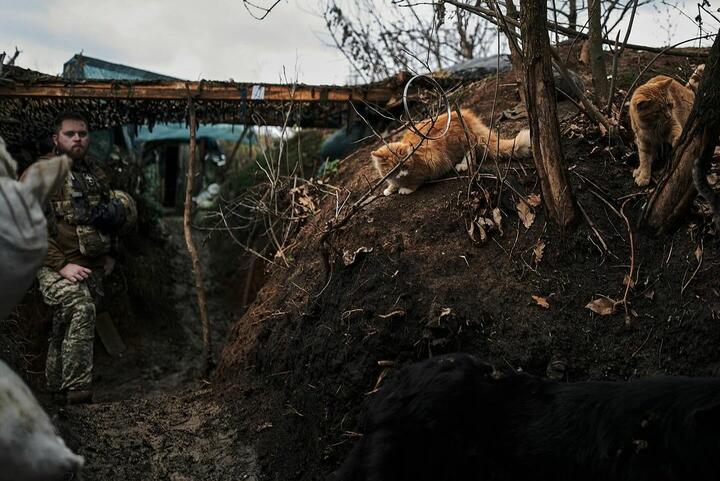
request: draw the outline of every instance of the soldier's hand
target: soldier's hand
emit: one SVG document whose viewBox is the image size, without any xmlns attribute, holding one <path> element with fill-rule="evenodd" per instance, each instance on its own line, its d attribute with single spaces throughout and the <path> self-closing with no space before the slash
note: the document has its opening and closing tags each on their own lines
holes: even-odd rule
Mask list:
<svg viewBox="0 0 720 481">
<path fill-rule="evenodd" d="M 91 270 L 82 266 L 73 263 L 69 263 L 61 269 L 59 273 L 62 277 L 74 283 L 85 280 L 90 276 Z"/>
</svg>

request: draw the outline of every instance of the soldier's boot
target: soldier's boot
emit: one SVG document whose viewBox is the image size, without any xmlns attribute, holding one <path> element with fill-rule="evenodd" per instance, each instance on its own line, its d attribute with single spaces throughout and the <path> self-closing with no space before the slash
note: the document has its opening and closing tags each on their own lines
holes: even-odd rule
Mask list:
<svg viewBox="0 0 720 481">
<path fill-rule="evenodd" d="M 66 404 L 70 405 L 75 404 L 87 404 L 93 402 L 93 392 L 90 390 L 71 390 L 66 392 L 65 400 Z"/>
</svg>

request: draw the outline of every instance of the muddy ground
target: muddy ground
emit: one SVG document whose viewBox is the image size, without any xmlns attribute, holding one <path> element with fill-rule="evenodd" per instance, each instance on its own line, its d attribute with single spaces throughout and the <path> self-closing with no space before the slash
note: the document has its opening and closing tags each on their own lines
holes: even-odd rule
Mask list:
<svg viewBox="0 0 720 481">
<path fill-rule="evenodd" d="M 170 296 L 162 301 L 173 303 L 171 312 L 174 316 L 167 319 L 139 319 L 129 322 L 117 321 L 128 350 L 119 358 L 109 356 L 99 342 L 96 349 L 95 384 L 95 404 L 70 406 L 57 411 L 58 425 L 71 446 L 86 458 L 85 480 L 133 479 L 186 481 L 195 480 L 257 479 L 257 463 L 254 449 L 238 435 L 238 420 L 231 415 L 226 405 L 215 398 L 208 382 L 201 380 L 199 363 L 201 359 L 201 333 L 195 301 L 194 281 L 189 260 L 185 254 L 181 218 L 171 217 L 162 221 L 168 239 L 162 251 L 171 259 L 168 272 L 162 272 L 155 281 L 165 283 L 171 288 Z M 237 312 L 219 297 L 222 293 L 210 275 L 207 286 L 208 310 L 214 325 L 213 336 L 214 345 L 219 346 L 227 329 Z M 209 257 L 207 249 L 203 253 L 203 265 L 208 269 Z M 201 243 L 204 237 L 196 234 L 196 242 Z"/>
<path fill-rule="evenodd" d="M 636 188 L 630 175 L 637 162 L 633 146 L 613 146 L 566 101 L 561 106 L 563 145 L 575 194 L 585 212 L 572 231 L 562 233 L 546 222 L 541 205 L 531 205 L 538 190 L 532 161 L 484 164 L 508 179 L 506 184 L 485 176 L 473 183 L 467 177 L 449 178 L 426 185 L 410 196 L 378 197 L 320 245 L 319 239 L 329 220 L 336 221 L 376 176 L 368 162 L 369 144 L 343 161 L 329 182 L 351 197 L 341 210 L 335 197 L 315 198 L 319 212 L 302 227 L 289 257 L 290 267 L 272 267 L 257 300 L 245 314 L 238 300 L 245 280 L 227 265 L 242 252 L 228 248 L 210 263 L 208 247 L 202 249 L 205 267 L 214 266 L 208 276 L 209 309 L 219 369 L 207 383 L 199 380 L 200 334 L 189 261 L 185 255 L 179 219 L 163 220 L 168 240 L 130 248 L 127 272 L 145 272 L 132 280 L 119 271 L 114 289 L 128 300 L 109 308 L 129 349 L 122 358 L 110 357 L 98 341 L 96 348 L 96 404 L 60 408 L 41 392 L 42 339 L 48 313 L 36 305 L 23 311 L 36 337 L 5 339 L 0 346 L 36 389 L 70 445 L 87 459 L 86 480 L 319 480 L 336 467 L 362 432 L 361 413 L 364 400 L 389 372 L 403 364 L 448 351 L 474 352 L 492 363 L 567 381 L 591 379 L 624 379 L 661 374 L 714 375 L 720 366 L 720 292 L 717 280 L 720 257 L 718 237 L 707 225 L 704 208 L 698 205 L 673 235 L 655 240 L 635 230 L 637 217 L 652 188 Z M 478 83 L 465 95 L 465 103 L 489 122 L 496 90 L 495 117 L 517 103 L 517 93 L 508 74 Z M 475 242 L 467 232 L 470 222 L 495 208 L 501 208 L 501 229 L 489 230 L 486 242 Z M 643 78 L 662 72 L 688 77 L 695 63 L 683 57 L 663 57 Z M 652 55 L 626 51 L 618 79 L 625 89 Z M 627 298 L 628 312 L 619 304 L 611 315 L 598 315 L 585 307 L 591 300 Z M 522 119 L 498 123 L 504 135 L 514 135 L 525 123 Z M 516 205 L 522 197 L 529 205 L 524 224 Z M 630 290 L 623 284 L 632 259 L 634 266 Z M 352 263 L 342 260 L 363 247 Z"/>
<path fill-rule="evenodd" d="M 28 333 L 27 337 L 17 336 L 18 330 L 5 326 L 18 339 L 24 340 L 21 350 L 11 345 L 7 350 L 15 353 L 24 352 L 28 370 L 25 374 L 69 446 L 86 459 L 83 480 L 249 480 L 258 479 L 259 469 L 252 441 L 239 434 L 243 421 L 237 418 L 238 412 L 217 396 L 209 381 L 200 377 L 201 332 L 196 305 L 193 277 L 182 234 L 182 218 L 169 216 L 161 221 L 158 239 L 131 243 L 124 248 L 116 271 L 105 283 L 107 298 L 100 310 L 109 311 L 128 350 L 120 357 L 110 357 L 100 340 L 95 339 L 94 404 L 62 407 L 45 392 L 43 384 L 44 338 L 48 327 L 49 313 L 38 305 L 37 294 L 30 292 L 20 316 L 44 334 Z M 211 270 L 207 276 L 208 313 L 213 323 L 212 335 L 216 359 L 228 328 L 242 311 L 242 306 L 228 300 L 226 284 L 218 284 Z M 201 261 L 207 272 L 212 263 L 210 249 L 201 249 Z M 201 246 L 206 236 L 197 232 L 196 243 Z M 16 368 L 22 364 L 23 359 L 15 359 Z"/>
</svg>

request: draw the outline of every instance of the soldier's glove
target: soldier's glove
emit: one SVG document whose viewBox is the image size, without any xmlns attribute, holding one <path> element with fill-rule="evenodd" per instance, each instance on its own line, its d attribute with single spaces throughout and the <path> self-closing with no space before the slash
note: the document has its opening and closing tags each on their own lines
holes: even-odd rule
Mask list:
<svg viewBox="0 0 720 481">
<path fill-rule="evenodd" d="M 100 203 L 92 209 L 89 223 L 97 228 L 101 231 L 112 234 L 116 233 L 123 227 L 126 222 L 127 216 L 127 212 L 123 204 L 118 199 L 112 199 L 107 202 Z"/>
</svg>

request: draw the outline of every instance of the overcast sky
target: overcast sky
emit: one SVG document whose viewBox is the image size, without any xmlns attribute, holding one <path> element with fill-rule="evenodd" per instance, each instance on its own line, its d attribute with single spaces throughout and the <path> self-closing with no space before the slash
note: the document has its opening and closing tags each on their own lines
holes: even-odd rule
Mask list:
<svg viewBox="0 0 720 481">
<path fill-rule="evenodd" d="M 279 82 L 284 68 L 292 81 L 295 70 L 301 82 L 313 84 L 343 84 L 348 77 L 349 67 L 342 55 L 329 44 L 323 19 L 317 14 L 319 1 L 283 0 L 265 20 L 257 21 L 250 16 L 239 0 L 0 0 L 0 51 L 12 52 L 17 45 L 22 52 L 18 60 L 18 65 L 47 73 L 60 74 L 63 63 L 78 53 L 194 81 L 200 78 L 249 82 Z M 697 27 L 677 10 L 658 2 L 660 13 L 648 5 L 640 9 L 630 42 L 657 46 L 697 35 Z M 679 6 L 692 17 L 698 13 L 694 1 L 680 1 Z M 720 0 L 711 0 L 712 10 L 720 8 Z M 273 3 L 266 0 L 255 0 L 259 4 Z"/>
</svg>

